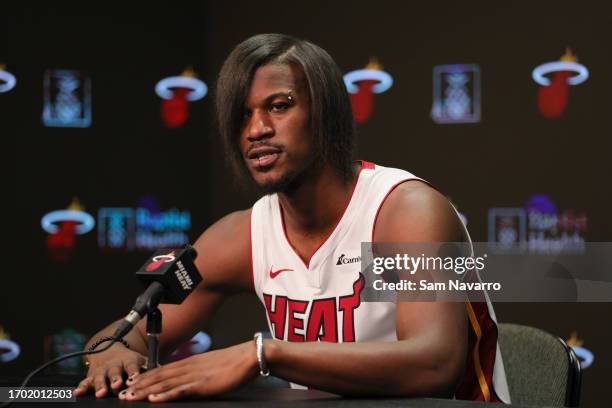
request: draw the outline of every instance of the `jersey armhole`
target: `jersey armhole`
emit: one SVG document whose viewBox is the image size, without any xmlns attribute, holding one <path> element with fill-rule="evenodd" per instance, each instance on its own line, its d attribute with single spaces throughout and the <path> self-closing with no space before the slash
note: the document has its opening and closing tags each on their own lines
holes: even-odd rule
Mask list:
<svg viewBox="0 0 612 408">
<path fill-rule="evenodd" d="M 409 178 L 401 180 L 395 184 L 389 189 L 380 203 L 376 212 L 372 226 L 371 242 L 374 242 L 374 238 L 375 230 L 379 214 L 384 204 L 391 193 L 400 185 L 404 183 L 409 181 L 416 180 L 424 183 L 428 185 L 433 188 L 436 188 L 426 181 L 416 177 L 412 177 L 414 178 Z"/>
</svg>

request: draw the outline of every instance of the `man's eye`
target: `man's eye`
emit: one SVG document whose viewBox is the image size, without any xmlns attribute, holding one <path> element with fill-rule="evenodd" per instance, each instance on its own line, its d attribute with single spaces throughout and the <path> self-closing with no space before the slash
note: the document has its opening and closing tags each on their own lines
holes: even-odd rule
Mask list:
<svg viewBox="0 0 612 408">
<path fill-rule="evenodd" d="M 270 110 L 270 111 L 275 112 L 282 112 L 286 110 L 290 105 L 291 104 L 285 103 L 275 103 L 271 105 Z"/>
<path fill-rule="evenodd" d="M 244 111 L 243 116 L 243 121 L 245 122 L 251 117 L 252 113 L 251 111 Z"/>
</svg>

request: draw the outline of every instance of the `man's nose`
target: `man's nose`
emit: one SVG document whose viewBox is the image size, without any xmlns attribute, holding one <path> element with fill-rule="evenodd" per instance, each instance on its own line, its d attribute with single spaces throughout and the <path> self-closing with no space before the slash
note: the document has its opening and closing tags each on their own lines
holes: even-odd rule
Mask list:
<svg viewBox="0 0 612 408">
<path fill-rule="evenodd" d="M 274 132 L 271 124 L 268 117 L 264 114 L 254 112 L 249 123 L 249 129 L 248 136 L 250 140 L 257 140 L 267 136 L 271 136 Z"/>
</svg>

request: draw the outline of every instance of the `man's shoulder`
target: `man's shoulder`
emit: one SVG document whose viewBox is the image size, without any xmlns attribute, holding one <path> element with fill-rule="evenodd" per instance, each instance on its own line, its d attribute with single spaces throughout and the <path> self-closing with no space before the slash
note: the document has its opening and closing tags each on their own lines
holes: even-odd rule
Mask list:
<svg viewBox="0 0 612 408">
<path fill-rule="evenodd" d="M 231 230 L 248 228 L 249 227 L 252 208 L 246 209 L 232 212 L 226 215 L 217 221 L 211 228 L 214 227 L 224 230 Z"/>
<path fill-rule="evenodd" d="M 463 232 L 456 212 L 449 200 L 440 192 L 422 180 L 414 179 L 399 184 L 388 196 L 382 206 L 377 220 L 375 241 L 406 241 L 419 242 L 436 241 L 449 241 L 460 240 Z"/>
</svg>

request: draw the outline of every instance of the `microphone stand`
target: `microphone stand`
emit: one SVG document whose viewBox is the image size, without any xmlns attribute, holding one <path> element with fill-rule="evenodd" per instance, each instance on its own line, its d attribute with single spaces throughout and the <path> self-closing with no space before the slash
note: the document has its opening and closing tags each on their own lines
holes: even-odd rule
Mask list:
<svg viewBox="0 0 612 408">
<path fill-rule="evenodd" d="M 147 313 L 147 341 L 148 351 L 147 370 L 151 370 L 155 368 L 159 365 L 158 359 L 159 355 L 159 335 L 162 329 L 162 313 L 156 306 L 156 308 Z"/>
</svg>

